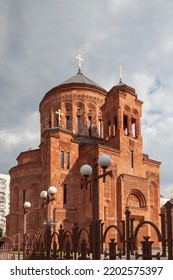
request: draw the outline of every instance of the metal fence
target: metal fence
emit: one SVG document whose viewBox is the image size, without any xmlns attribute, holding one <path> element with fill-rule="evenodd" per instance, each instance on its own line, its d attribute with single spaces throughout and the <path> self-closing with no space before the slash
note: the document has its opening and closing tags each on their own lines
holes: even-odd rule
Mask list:
<svg viewBox="0 0 173 280">
<path fill-rule="evenodd" d="M 158 260 L 163 259 L 173 260 L 173 248 L 172 209 L 173 205 L 168 201 L 165 205 L 165 213 L 160 214 L 161 229 L 152 222 L 150 221 L 139 221 L 135 227 L 134 224 L 135 219 L 131 217 L 131 212 L 127 209 L 125 212 L 125 220 L 121 222 L 121 226 L 111 225 L 105 229 L 104 224 L 99 220 L 95 228 L 97 233 L 95 243 L 92 242 L 92 225 L 88 228 L 80 229 L 76 223 L 72 229 L 73 230 L 65 230 L 61 225 L 58 232 L 52 232 L 50 227 L 48 227 L 45 234 L 41 234 L 39 230 L 35 233 L 26 234 L 24 238 L 25 242 L 24 247 L 24 259 L 31 259 L 38 260 L 46 259 L 61 260 L 66 259 L 77 260 L 86 260 L 93 259 L 93 248 L 97 253 L 98 259 L 107 259 L 111 260 L 122 259 L 136 259 L 150 260 L 154 259 Z M 139 231 L 143 226 L 150 226 L 154 230 L 158 240 L 159 248 L 154 248 L 153 243 L 154 243 L 150 236 L 144 236 L 140 241 L 140 249 L 137 248 L 137 239 Z M 111 238 L 107 240 L 109 233 L 113 228 L 116 233 L 116 238 Z"/>
</svg>

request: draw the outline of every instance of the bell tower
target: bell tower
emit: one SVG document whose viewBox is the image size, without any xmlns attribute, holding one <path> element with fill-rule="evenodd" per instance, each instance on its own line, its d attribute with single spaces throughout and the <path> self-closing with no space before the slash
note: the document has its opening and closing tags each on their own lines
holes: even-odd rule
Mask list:
<svg viewBox="0 0 173 280">
<path fill-rule="evenodd" d="M 127 170 L 125 167 L 125 172 L 129 172 L 137 168 L 139 160 L 141 163 L 143 156 L 143 152 L 141 130 L 141 126 L 142 106 L 143 102 L 138 99 L 134 89 L 128 86 L 122 82 L 122 78 L 120 74 L 120 79 L 118 84 L 113 87 L 107 94 L 105 101 L 105 103 L 102 107 L 102 111 L 104 128 L 104 144 L 108 146 L 121 152 L 121 157 L 124 163 L 124 166 L 127 166 Z"/>
</svg>

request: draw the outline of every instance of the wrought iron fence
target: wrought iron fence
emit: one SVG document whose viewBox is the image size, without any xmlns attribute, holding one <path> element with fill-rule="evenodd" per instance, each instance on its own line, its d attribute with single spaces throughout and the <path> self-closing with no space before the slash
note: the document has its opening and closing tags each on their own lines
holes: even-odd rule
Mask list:
<svg viewBox="0 0 173 280">
<path fill-rule="evenodd" d="M 52 232 L 50 226 L 47 230 L 45 235 L 41 234 L 39 230 L 35 233 L 26 234 L 24 240 L 25 240 L 24 249 L 24 259 L 47 259 L 60 260 L 64 259 L 81 260 L 87 260 L 92 259 L 93 254 L 92 253 L 94 247 L 98 253 L 99 259 L 107 259 L 111 260 L 122 259 L 137 259 L 150 260 L 154 259 L 158 260 L 163 259 L 173 259 L 173 237 L 172 218 L 171 214 L 173 205 L 168 201 L 165 205 L 166 213 L 160 214 L 161 225 L 161 229 L 152 222 L 150 221 L 140 221 L 135 227 L 134 224 L 135 219 L 131 217 L 131 213 L 127 208 L 125 212 L 125 220 L 121 222 L 121 226 L 111 225 L 104 229 L 104 223 L 98 221 L 96 226 L 97 236 L 94 244 L 92 244 L 92 226 L 81 230 L 75 222 L 71 231 L 63 229 L 62 224 L 57 232 Z M 148 224 L 151 228 L 152 227 L 156 234 L 160 246 L 155 250 L 151 236 L 143 236 L 143 238 L 140 242 L 140 251 L 137 247 L 137 237 L 140 229 Z M 118 238 L 111 238 L 107 240 L 109 233 L 113 228 L 117 233 Z M 107 244 L 107 248 L 105 250 L 105 244 Z"/>
</svg>

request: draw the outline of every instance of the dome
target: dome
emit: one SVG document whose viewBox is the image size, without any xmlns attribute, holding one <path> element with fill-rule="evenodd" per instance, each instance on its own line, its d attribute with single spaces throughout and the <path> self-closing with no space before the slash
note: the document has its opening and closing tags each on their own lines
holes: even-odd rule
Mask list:
<svg viewBox="0 0 173 280">
<path fill-rule="evenodd" d="M 44 98 L 48 96 L 54 92 L 58 90 L 58 91 L 67 87 L 70 88 L 68 87 L 74 88 L 78 88 L 87 86 L 91 88 L 92 87 L 96 88 L 93 90 L 95 90 L 105 95 L 107 94 L 107 91 L 102 87 L 87 77 L 79 70 L 77 74 L 60 84 L 55 87 L 54 87 L 45 94 Z"/>
<path fill-rule="evenodd" d="M 80 69 L 78 72 L 78 73 L 69 79 L 60 84 L 59 86 L 63 85 L 72 84 L 84 84 L 94 86 L 99 88 L 103 90 L 105 89 L 103 88 L 99 85 L 84 75 L 83 74 Z"/>
</svg>

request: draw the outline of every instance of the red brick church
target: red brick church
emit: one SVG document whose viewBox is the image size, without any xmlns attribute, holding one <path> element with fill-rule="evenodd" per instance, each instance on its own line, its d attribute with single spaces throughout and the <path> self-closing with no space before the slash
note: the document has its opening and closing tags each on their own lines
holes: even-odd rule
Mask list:
<svg viewBox="0 0 173 280">
<path fill-rule="evenodd" d="M 41 100 L 39 108 L 40 114 L 40 144 L 38 149 L 21 152 L 17 158 L 17 165 L 10 169 L 11 183 L 11 204 L 10 213 L 7 217 L 7 235 L 12 237 L 18 233 L 23 234 L 24 209 L 23 205 L 26 200 L 32 204 L 27 217 L 27 231 L 45 228 L 45 210 L 42 206 L 41 191 L 47 190 L 49 186 L 55 186 L 57 190 L 54 202 L 49 204 L 49 220 L 56 221 L 55 230 L 59 228 L 60 223 L 69 229 L 75 221 L 80 226 L 88 225 L 92 218 L 92 200 L 91 185 L 86 188 L 80 189 L 83 179 L 80 173 L 80 169 L 83 164 L 89 164 L 93 167 L 93 162 L 97 161 L 98 157 L 103 154 L 110 156 L 112 163 L 109 168 L 112 172 L 112 176 L 107 176 L 104 184 L 103 180 L 98 180 L 99 198 L 99 218 L 107 227 L 111 224 L 119 224 L 125 218 L 124 213 L 127 208 L 131 211 L 131 215 L 135 218 L 135 222 L 146 220 L 154 221 L 159 227 L 160 199 L 160 162 L 150 159 L 148 155 L 143 153 L 143 142 L 141 133 L 142 101 L 138 99 L 137 95 L 134 89 L 123 83 L 120 75 L 119 83 L 107 91 L 82 73 L 79 59 L 79 69 L 76 75 L 48 91 Z M 147 233 L 155 239 L 155 236 L 150 228 L 146 228 Z"/>
</svg>

